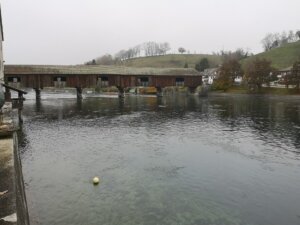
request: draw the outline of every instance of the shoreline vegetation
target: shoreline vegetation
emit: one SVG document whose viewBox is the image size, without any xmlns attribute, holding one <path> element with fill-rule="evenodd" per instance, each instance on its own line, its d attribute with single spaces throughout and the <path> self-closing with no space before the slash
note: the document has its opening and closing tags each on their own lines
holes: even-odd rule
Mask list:
<svg viewBox="0 0 300 225">
<path fill-rule="evenodd" d="M 249 90 L 249 88 L 242 86 L 233 86 L 224 91 L 225 90 L 214 90 L 210 91 L 210 94 L 240 94 L 259 95 L 281 95 L 287 96 L 291 95 L 296 96 L 300 96 L 300 94 L 297 89 L 293 88 L 288 88 L 290 89 L 285 88 L 267 87 L 261 87 L 261 89 L 259 90 L 253 91 Z"/>
</svg>

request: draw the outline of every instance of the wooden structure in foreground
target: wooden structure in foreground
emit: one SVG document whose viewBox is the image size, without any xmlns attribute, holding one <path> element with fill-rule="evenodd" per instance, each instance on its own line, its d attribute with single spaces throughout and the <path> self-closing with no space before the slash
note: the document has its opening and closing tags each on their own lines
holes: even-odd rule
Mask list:
<svg viewBox="0 0 300 225">
<path fill-rule="evenodd" d="M 175 68 L 138 68 L 114 66 L 85 65 L 75 66 L 64 66 L 42 65 L 5 65 L 5 83 L 16 88 L 33 88 L 36 92 L 37 99 L 39 98 L 41 90 L 45 87 L 55 87 L 59 88 L 68 87 L 72 87 L 77 89 L 77 95 L 80 99 L 83 88 L 89 88 L 115 86 L 119 89 L 119 96 L 123 96 L 124 90 L 125 88 L 142 86 L 147 87 L 155 87 L 160 94 L 164 87 L 173 86 L 185 86 L 189 88 L 193 91 L 198 86 L 202 84 L 202 77 L 199 72 L 193 69 Z"/>
</svg>

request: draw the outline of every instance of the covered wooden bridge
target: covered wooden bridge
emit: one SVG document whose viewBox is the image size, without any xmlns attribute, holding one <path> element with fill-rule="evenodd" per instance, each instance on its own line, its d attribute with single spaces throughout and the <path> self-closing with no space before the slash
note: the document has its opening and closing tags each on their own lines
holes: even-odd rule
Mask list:
<svg viewBox="0 0 300 225">
<path fill-rule="evenodd" d="M 147 87 L 155 87 L 159 94 L 165 86 L 185 86 L 189 88 L 193 91 L 198 86 L 202 84 L 202 77 L 199 72 L 193 69 L 175 68 L 139 68 L 115 66 L 84 65 L 72 66 L 37 65 L 5 65 L 5 83 L 16 88 L 31 88 L 35 90 L 38 98 L 40 95 L 40 91 L 46 87 L 58 87 L 56 88 L 71 87 L 76 88 L 78 97 L 81 97 L 82 89 L 85 88 L 116 86 L 119 91 L 119 96 L 123 96 L 124 90 L 125 88 L 142 86 Z"/>
</svg>

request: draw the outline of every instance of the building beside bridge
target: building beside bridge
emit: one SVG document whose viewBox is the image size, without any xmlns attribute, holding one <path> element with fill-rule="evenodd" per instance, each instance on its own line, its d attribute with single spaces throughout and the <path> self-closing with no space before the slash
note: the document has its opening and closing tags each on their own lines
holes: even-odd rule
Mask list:
<svg viewBox="0 0 300 225">
<path fill-rule="evenodd" d="M 139 68 L 116 66 L 85 65 L 69 66 L 38 65 L 5 65 L 5 81 L 7 84 L 16 88 L 32 88 L 36 90 L 40 90 L 46 87 L 55 87 L 60 88 L 67 87 L 76 88 L 79 92 L 84 88 L 115 86 L 119 89 L 119 92 L 123 92 L 125 88 L 142 86 L 147 87 L 155 87 L 159 92 L 163 87 L 174 86 L 184 86 L 189 88 L 193 91 L 198 86 L 202 84 L 202 77 L 200 73 L 194 69 L 188 68 Z"/>
<path fill-rule="evenodd" d="M 3 63 L 4 65 L 3 54 L 3 44 L 2 44 L 4 40 L 3 27 L 2 20 L 1 7 L 0 9 L 0 110 L 4 103 L 4 89 L 2 85 L 4 81 L 4 68 Z M 1 125 L 1 121 L 0 122 Z M 1 120 L 1 117 L 0 119 Z"/>
</svg>

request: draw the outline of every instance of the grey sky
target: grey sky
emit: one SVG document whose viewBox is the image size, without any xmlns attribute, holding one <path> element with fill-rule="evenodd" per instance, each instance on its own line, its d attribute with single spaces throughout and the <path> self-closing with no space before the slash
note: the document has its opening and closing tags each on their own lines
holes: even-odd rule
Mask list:
<svg viewBox="0 0 300 225">
<path fill-rule="evenodd" d="M 4 55 L 6 64 L 79 64 L 106 53 L 114 54 L 119 50 L 128 48 L 147 41 L 169 42 L 174 50 L 181 46 L 193 53 L 209 53 L 223 49 L 228 50 L 233 50 L 239 47 L 248 48 L 253 52 L 262 52 L 260 41 L 267 32 L 277 32 L 300 29 L 300 0 L 196 0 L 63 0 L 1 0 L 4 29 Z"/>
</svg>

